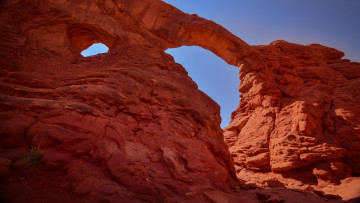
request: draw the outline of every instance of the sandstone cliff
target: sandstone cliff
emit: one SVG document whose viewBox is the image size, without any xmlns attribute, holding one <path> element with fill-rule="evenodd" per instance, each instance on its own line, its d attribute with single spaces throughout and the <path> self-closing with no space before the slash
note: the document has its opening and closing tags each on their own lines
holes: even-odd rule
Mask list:
<svg viewBox="0 0 360 203">
<path fill-rule="evenodd" d="M 340 195 L 347 199 L 360 195 L 359 180 L 350 177 L 360 175 L 360 95 L 360 64 L 341 59 L 345 54 L 334 49 L 315 44 L 304 46 L 281 41 L 276 41 L 264 46 L 254 47 L 271 58 L 271 62 L 255 68 L 249 68 L 246 64 L 242 64 L 239 70 L 241 82 L 239 89 L 242 99 L 238 108 L 233 112 L 230 124 L 224 131 L 224 135 L 234 158 L 239 178 L 245 179 L 249 182 L 271 187 L 282 186 L 312 190 L 316 189 L 327 193 Z M 352 192 L 344 192 L 344 187 Z"/>
<path fill-rule="evenodd" d="M 159 0 L 112 0 L 80 1 L 58 0 L 25 0 L 21 1 L 5 0 L 0 3 L 0 67 L 0 155 L 1 175 L 5 175 L 0 184 L 1 200 L 13 202 L 69 202 L 109 201 L 114 202 L 181 202 L 188 201 L 207 202 L 257 202 L 261 201 L 276 202 L 291 200 L 321 202 L 327 201 L 309 192 L 278 189 L 263 190 L 259 189 L 244 190 L 249 187 L 237 181 L 233 160 L 224 141 L 220 125 L 219 106 L 210 98 L 199 90 L 182 66 L 175 63 L 172 57 L 164 53 L 165 49 L 185 45 L 194 45 L 206 48 L 233 65 L 240 65 L 243 73 L 270 71 L 268 64 L 283 63 L 280 58 L 283 52 L 263 47 L 252 47 L 217 24 L 194 15 L 186 14 Z M 108 53 L 86 58 L 81 57 L 80 52 L 96 42 L 102 42 L 110 48 Z M 269 86 L 268 90 L 273 92 L 264 108 L 276 107 L 281 92 Z M 324 55 L 320 60 L 330 59 L 340 63 L 339 52 L 333 51 L 335 56 L 327 56 L 327 48 L 318 47 L 318 52 Z M 348 152 L 336 145 L 336 150 L 333 160 Z M 295 168 L 285 160 L 283 170 Z M 275 58 L 271 60 L 263 54 L 268 50 Z M 245 92 L 252 86 L 246 85 L 240 91 Z M 226 133 L 233 132 L 238 127 L 228 128 Z M 288 51 L 289 59 L 294 54 Z M 245 108 L 241 107 L 236 111 L 240 112 Z M 257 102 L 252 108 L 259 107 Z M 238 112 L 233 117 L 239 118 Z M 38 165 L 30 168 L 29 164 Z"/>
</svg>

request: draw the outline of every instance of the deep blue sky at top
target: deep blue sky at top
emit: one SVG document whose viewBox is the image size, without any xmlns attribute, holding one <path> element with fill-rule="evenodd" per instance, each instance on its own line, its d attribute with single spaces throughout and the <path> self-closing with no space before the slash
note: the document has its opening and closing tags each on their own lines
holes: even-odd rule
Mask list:
<svg viewBox="0 0 360 203">
<path fill-rule="evenodd" d="M 183 11 L 190 14 L 195 13 L 202 17 L 213 21 L 221 25 L 251 45 L 267 44 L 275 40 L 283 39 L 292 42 L 303 44 L 317 43 L 336 48 L 346 53 L 345 58 L 349 58 L 360 62 L 360 0 L 163 0 L 173 5 Z"/>
<path fill-rule="evenodd" d="M 264 45 L 276 40 L 284 40 L 305 45 L 307 44 L 316 43 L 335 48 L 344 52 L 346 58 L 360 62 L 360 0 L 163 0 L 176 7 L 184 12 L 192 14 L 195 13 L 202 17 L 213 21 L 221 25 L 251 45 Z M 230 113 L 238 107 L 239 99 L 239 93 L 237 90 L 239 83 L 237 68 L 229 65 L 210 52 L 198 47 L 182 47 L 165 51 L 173 56 L 176 62 L 181 63 L 187 70 L 191 78 L 198 84 L 199 88 L 215 100 L 221 106 L 222 127 L 226 127 L 230 120 Z"/>
<path fill-rule="evenodd" d="M 263 45 L 280 39 L 295 43 L 304 44 L 318 43 L 327 46 L 335 48 L 342 51 L 346 54 L 344 58 L 360 62 L 360 0 L 163 0 L 173 5 L 184 12 L 192 14 L 195 13 L 202 17 L 213 21 L 221 25 L 251 45 Z M 239 93 L 237 90 L 239 83 L 237 68 L 229 65 L 219 58 L 210 52 L 198 47 L 182 47 L 165 51 L 173 56 L 176 62 L 181 63 L 189 73 L 189 75 L 198 85 L 200 89 L 216 101 L 221 106 L 222 127 L 226 127 L 230 120 L 230 114 L 239 105 Z M 87 54 L 90 55 L 100 47 L 94 49 Z"/>
</svg>

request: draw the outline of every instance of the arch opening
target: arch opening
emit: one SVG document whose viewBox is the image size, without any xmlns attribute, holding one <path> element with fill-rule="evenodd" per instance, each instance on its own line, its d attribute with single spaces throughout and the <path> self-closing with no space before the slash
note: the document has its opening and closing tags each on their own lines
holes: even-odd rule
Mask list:
<svg viewBox="0 0 360 203">
<path fill-rule="evenodd" d="M 87 57 L 103 53 L 107 53 L 109 49 L 105 44 L 99 43 L 94 43 L 94 44 L 90 46 L 90 47 L 83 51 L 81 53 L 82 56 Z"/>
<path fill-rule="evenodd" d="M 109 33 L 102 29 L 88 25 L 84 24 L 74 24 L 67 30 L 67 34 L 72 46 L 72 48 L 76 53 L 80 55 L 80 54 L 84 56 L 82 51 L 85 51 L 85 55 L 88 51 L 88 47 L 89 49 L 91 47 L 90 51 L 93 51 L 95 54 L 96 50 L 102 51 L 97 53 L 105 53 L 107 52 L 115 46 L 115 38 L 109 34 Z M 90 54 L 92 55 L 88 55 L 86 56 L 96 55 L 94 54 Z M 103 44 L 101 45 L 98 44 Z"/>
<path fill-rule="evenodd" d="M 198 88 L 210 97 L 220 106 L 221 110 L 220 114 L 222 119 L 221 128 L 227 127 L 231 119 L 231 113 L 236 109 L 239 104 L 240 96 L 239 98 L 238 85 L 240 84 L 238 68 L 227 63 L 222 59 L 211 52 L 200 47 L 194 46 L 183 46 L 178 48 L 171 48 L 166 50 L 165 52 L 173 56 L 176 62 L 182 65 L 187 71 L 189 75 L 198 86 Z"/>
</svg>

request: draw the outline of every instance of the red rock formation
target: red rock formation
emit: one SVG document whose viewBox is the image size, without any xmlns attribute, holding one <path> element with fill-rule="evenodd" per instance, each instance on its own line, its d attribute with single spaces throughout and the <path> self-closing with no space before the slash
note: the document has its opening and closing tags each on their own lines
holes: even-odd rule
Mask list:
<svg viewBox="0 0 360 203">
<path fill-rule="evenodd" d="M 233 112 L 230 124 L 223 132 L 235 161 L 239 178 L 256 183 L 260 186 L 268 186 L 267 181 L 274 180 L 287 187 L 307 189 L 311 186 L 329 193 L 340 195 L 349 199 L 347 195 L 334 189 L 330 192 L 327 188 L 340 184 L 341 180 L 353 176 L 359 176 L 360 172 L 360 95 L 360 64 L 341 59 L 345 54 L 334 49 L 315 44 L 304 46 L 281 41 L 275 41 L 266 46 L 255 46 L 258 50 L 271 58 L 271 62 L 260 67 L 249 67 L 245 64 L 240 65 L 240 76 L 241 82 L 239 89 L 242 99 L 238 108 Z M 360 193 L 360 187 L 351 189 Z"/>
<path fill-rule="evenodd" d="M 245 63 L 262 64 L 264 57 L 258 49 L 250 46 L 217 24 L 194 15 L 188 15 L 159 0 L 107 0 L 85 1 L 51 0 L 29 0 L 17 1 L 5 0 L 0 3 L 0 67 L 0 137 L 1 171 L 5 176 L 0 184 L 1 200 L 16 202 L 45 202 L 51 198 L 51 202 L 84 201 L 137 202 L 182 202 L 186 201 L 235 202 L 278 202 L 290 200 L 322 202 L 326 200 L 311 193 L 284 189 L 260 190 L 241 190 L 240 185 L 237 181 L 232 158 L 224 141 L 220 127 L 219 106 L 210 98 L 199 90 L 182 66 L 175 63 L 171 56 L 164 53 L 167 48 L 185 45 L 198 45 L 210 50 L 231 64 Z M 81 51 L 99 41 L 109 46 L 109 53 L 86 58 L 80 55 Z M 11 161 L 11 170 L 7 173 Z"/>
</svg>

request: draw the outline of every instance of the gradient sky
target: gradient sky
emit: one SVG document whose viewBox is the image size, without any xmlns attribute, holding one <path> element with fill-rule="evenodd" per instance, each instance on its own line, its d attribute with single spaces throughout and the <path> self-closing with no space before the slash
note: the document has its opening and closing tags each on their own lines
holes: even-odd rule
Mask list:
<svg viewBox="0 0 360 203">
<path fill-rule="evenodd" d="M 212 20 L 221 25 L 251 45 L 260 45 L 267 44 L 276 40 L 284 40 L 295 43 L 304 44 L 318 43 L 327 46 L 335 48 L 344 52 L 346 58 L 356 61 L 360 61 L 360 0 L 163 0 L 173 5 L 184 12 L 192 14 L 195 13 L 202 17 Z M 239 100 L 239 93 L 237 90 L 239 83 L 237 67 L 231 66 L 210 52 L 199 47 L 182 47 L 165 51 L 174 57 L 175 61 L 183 65 L 189 73 L 189 75 L 198 85 L 200 89 L 216 101 L 221 106 L 222 127 L 226 127 L 230 120 L 230 114 L 238 106 Z M 94 54 L 97 48 L 86 54 Z"/>
<path fill-rule="evenodd" d="M 184 12 L 192 14 L 195 13 L 202 17 L 213 21 L 221 25 L 251 45 L 260 45 L 267 44 L 276 40 L 282 40 L 307 45 L 305 44 L 317 43 L 338 49 L 345 53 L 345 57 L 354 61 L 360 61 L 360 0 L 221 0 L 163 0 L 173 5 Z M 229 65 L 215 55 L 208 51 L 198 47 L 183 47 L 172 49 L 165 51 L 174 57 L 176 62 L 181 63 L 189 73 L 189 75 L 198 85 L 200 89 L 211 97 L 220 105 L 221 109 L 222 122 L 221 127 L 226 127 L 230 120 L 231 112 L 238 106 L 239 100 L 239 93 L 237 90 L 239 83 L 237 68 Z"/>
</svg>

